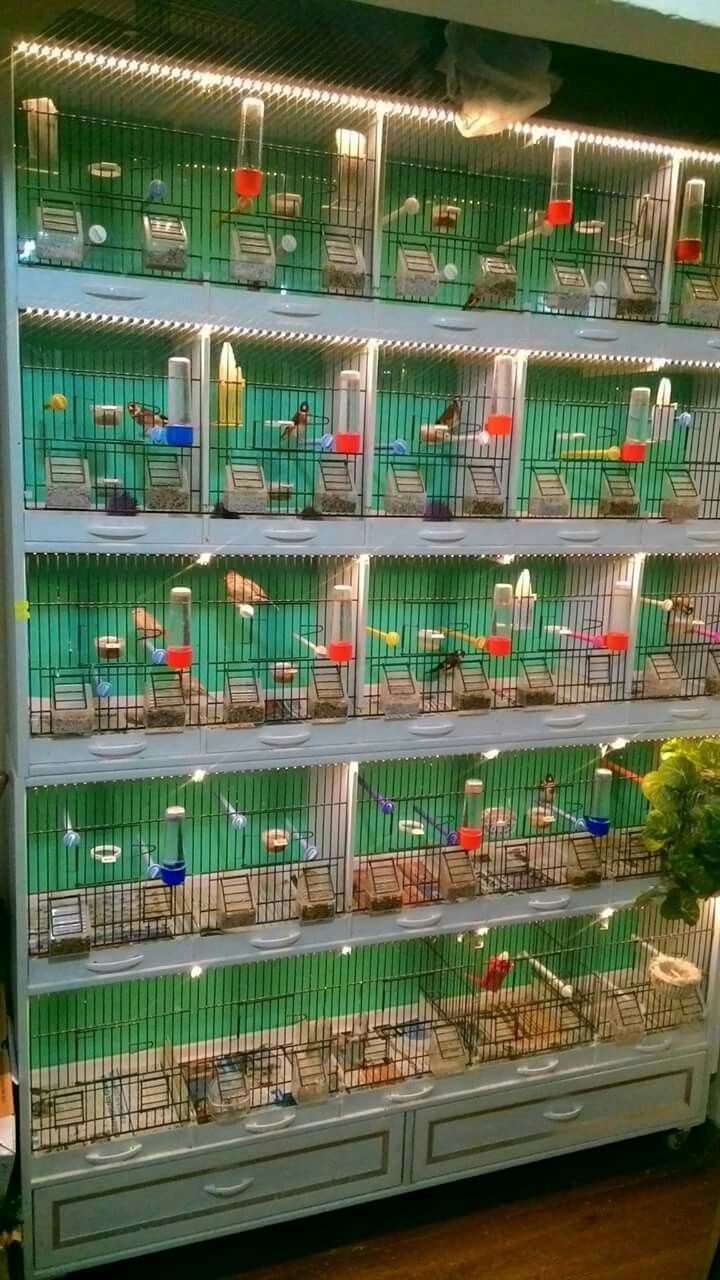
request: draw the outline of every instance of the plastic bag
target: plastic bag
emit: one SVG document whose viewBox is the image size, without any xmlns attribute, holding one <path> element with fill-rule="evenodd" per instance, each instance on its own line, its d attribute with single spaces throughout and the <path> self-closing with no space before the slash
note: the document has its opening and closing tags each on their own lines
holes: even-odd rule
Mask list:
<svg viewBox="0 0 720 1280">
<path fill-rule="evenodd" d="M 448 97 L 456 106 L 456 125 L 462 135 L 469 138 L 497 133 L 511 123 L 525 120 L 549 103 L 555 90 L 561 82 L 550 70 L 551 50 L 544 42 L 451 22 L 447 24 L 445 34 L 447 48 L 437 66 L 446 76 Z"/>
</svg>

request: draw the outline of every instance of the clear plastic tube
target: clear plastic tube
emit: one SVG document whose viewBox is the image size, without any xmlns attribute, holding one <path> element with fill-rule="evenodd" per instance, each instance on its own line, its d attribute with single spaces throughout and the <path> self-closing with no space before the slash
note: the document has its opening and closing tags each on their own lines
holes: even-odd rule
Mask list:
<svg viewBox="0 0 720 1280">
<path fill-rule="evenodd" d="M 237 155 L 237 165 L 234 176 L 235 193 L 239 198 L 252 199 L 258 196 L 262 189 L 264 175 L 262 167 L 264 120 L 264 101 L 258 98 L 248 97 L 243 100 L 241 105 Z"/>
<path fill-rule="evenodd" d="M 546 216 L 548 222 L 553 227 L 567 225 L 573 221 L 573 193 L 574 141 L 561 136 L 556 136 L 554 143 L 551 174 L 550 193 Z"/>
<path fill-rule="evenodd" d="M 511 643 L 513 616 L 513 588 L 511 583 L 499 583 L 494 586 L 493 597 L 492 634 L 486 638 L 487 653 L 491 656 L 507 656 L 511 650 Z"/>
<path fill-rule="evenodd" d="M 585 817 L 585 825 L 590 834 L 597 836 L 607 835 L 610 827 L 613 773 L 608 767 L 597 767 L 594 772 L 589 815 Z"/>
<path fill-rule="evenodd" d="M 647 387 L 634 387 L 631 391 L 626 424 L 626 432 L 625 437 L 626 441 L 646 443 L 649 432 L 649 420 L 651 396 L 651 390 Z"/>
<path fill-rule="evenodd" d="M 169 621 L 166 629 L 167 643 L 166 653 L 168 667 L 178 670 L 185 670 L 191 666 L 193 658 L 191 635 L 191 590 L 186 587 L 173 587 L 170 593 Z"/>
<path fill-rule="evenodd" d="M 512 619 L 512 628 L 517 631 L 526 631 L 532 629 L 534 614 L 534 608 L 537 596 L 533 591 L 529 570 L 525 569 L 521 571 L 515 586 Z"/>
<path fill-rule="evenodd" d="M 481 779 L 474 778 L 468 778 L 464 785 L 464 795 L 462 821 L 458 831 L 458 838 L 460 846 L 467 851 L 473 851 L 480 847 L 482 840 L 484 797 L 484 785 Z"/>
<path fill-rule="evenodd" d="M 618 579 L 613 582 L 610 603 L 608 630 L 603 637 L 605 648 L 618 652 L 626 651 L 628 646 L 632 599 L 632 584 L 630 580 Z"/>
<path fill-rule="evenodd" d="M 28 157 L 28 165 L 29 169 L 45 173 L 58 173 L 58 111 L 52 99 L 48 97 L 24 99 L 22 105 L 27 115 Z"/>
<path fill-rule="evenodd" d="M 345 584 L 337 584 L 332 589 L 331 618 L 331 638 L 327 646 L 328 656 L 332 662 L 347 663 L 352 659 L 354 650 L 353 641 L 352 610 L 352 586 Z"/>
<path fill-rule="evenodd" d="M 353 454 L 359 453 L 361 445 L 361 374 L 355 370 L 341 370 L 338 376 L 338 386 L 339 400 L 337 429 L 334 436 L 336 453 Z"/>
<path fill-rule="evenodd" d="M 168 412 L 168 422 L 166 426 L 153 427 L 148 434 L 153 443 L 161 443 L 182 447 L 191 446 L 193 442 L 191 377 L 191 361 L 185 357 L 170 357 L 168 361 L 167 390 Z"/>
<path fill-rule="evenodd" d="M 675 247 L 675 261 L 682 263 L 699 263 L 702 256 L 702 228 L 705 193 L 705 179 L 694 178 L 688 180 L 685 186 L 681 215 L 679 236 Z"/>
<path fill-rule="evenodd" d="M 367 141 L 366 136 L 362 133 L 351 129 L 339 128 L 335 130 L 336 149 L 334 183 L 335 192 L 333 206 L 335 211 L 346 215 L 353 214 L 365 202 Z"/>
<path fill-rule="evenodd" d="M 514 360 L 512 356 L 496 356 L 493 366 L 491 409 L 485 424 L 485 429 L 490 436 L 509 436 L 512 432 L 514 388 Z"/>
<path fill-rule="evenodd" d="M 161 835 L 160 862 L 160 875 L 164 882 L 170 884 L 179 884 L 184 881 L 186 872 L 185 857 L 184 824 L 187 811 L 181 806 L 171 806 L 166 809 L 164 826 Z"/>
</svg>

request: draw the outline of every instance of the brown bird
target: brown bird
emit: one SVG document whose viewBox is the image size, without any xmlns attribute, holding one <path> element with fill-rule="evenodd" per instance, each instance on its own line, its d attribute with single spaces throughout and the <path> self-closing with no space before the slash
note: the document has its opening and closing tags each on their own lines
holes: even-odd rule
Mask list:
<svg viewBox="0 0 720 1280">
<path fill-rule="evenodd" d="M 538 790 L 540 798 L 543 802 L 549 804 L 553 803 L 557 787 L 554 777 L 549 772 L 539 785 Z"/>
<path fill-rule="evenodd" d="M 692 615 L 694 612 L 694 601 L 692 597 L 687 595 L 678 595 L 671 597 L 672 607 L 672 612 L 679 613 L 686 615 Z"/>
<path fill-rule="evenodd" d="M 128 412 L 136 423 L 146 432 L 155 427 L 161 427 L 167 424 L 168 418 L 156 410 L 139 404 L 135 402 L 129 402 L 127 406 Z"/>
<path fill-rule="evenodd" d="M 306 428 L 310 417 L 310 408 L 307 401 L 301 402 L 291 420 L 283 429 L 280 439 L 290 438 Z"/>
<path fill-rule="evenodd" d="M 141 638 L 157 638 L 164 635 L 164 629 L 161 623 L 150 613 L 142 607 L 136 607 L 131 612 L 133 623 L 137 631 Z"/>
<path fill-rule="evenodd" d="M 269 603 L 269 599 L 266 593 L 256 582 L 233 571 L 229 571 L 225 576 L 225 582 L 228 598 L 235 604 L 252 604 Z"/>
<path fill-rule="evenodd" d="M 453 398 L 446 406 L 442 413 L 436 420 L 436 425 L 446 426 L 451 433 L 454 432 L 460 424 L 461 405 L 459 399 Z"/>
</svg>

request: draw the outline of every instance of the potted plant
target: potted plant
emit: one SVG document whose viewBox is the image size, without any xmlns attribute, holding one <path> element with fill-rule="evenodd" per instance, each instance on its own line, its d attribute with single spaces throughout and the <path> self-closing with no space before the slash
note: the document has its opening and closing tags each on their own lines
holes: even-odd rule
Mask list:
<svg viewBox="0 0 720 1280">
<path fill-rule="evenodd" d="M 666 919 L 680 919 L 692 925 L 698 920 L 701 901 L 720 892 L 720 739 L 683 739 L 673 738 L 662 744 L 659 767 L 645 775 L 642 781 L 642 790 L 650 805 L 643 833 L 646 849 L 660 856 L 664 891 L 661 913 Z"/>
</svg>

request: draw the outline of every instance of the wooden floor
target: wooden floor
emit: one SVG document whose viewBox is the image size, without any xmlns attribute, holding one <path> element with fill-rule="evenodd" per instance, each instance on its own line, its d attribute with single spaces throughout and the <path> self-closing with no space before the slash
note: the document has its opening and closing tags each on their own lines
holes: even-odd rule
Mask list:
<svg viewBox="0 0 720 1280">
<path fill-rule="evenodd" d="M 699 1130 L 680 1154 L 669 1155 L 663 1139 L 645 1139 L 399 1197 L 189 1248 L 92 1273 L 106 1280 L 173 1276 L 174 1280 L 217 1280 L 221 1277 L 240 1277 L 244 1280 L 451 1280 L 706 1280 L 712 1252 L 713 1223 L 720 1198 L 720 1143 L 715 1130 Z"/>
</svg>

